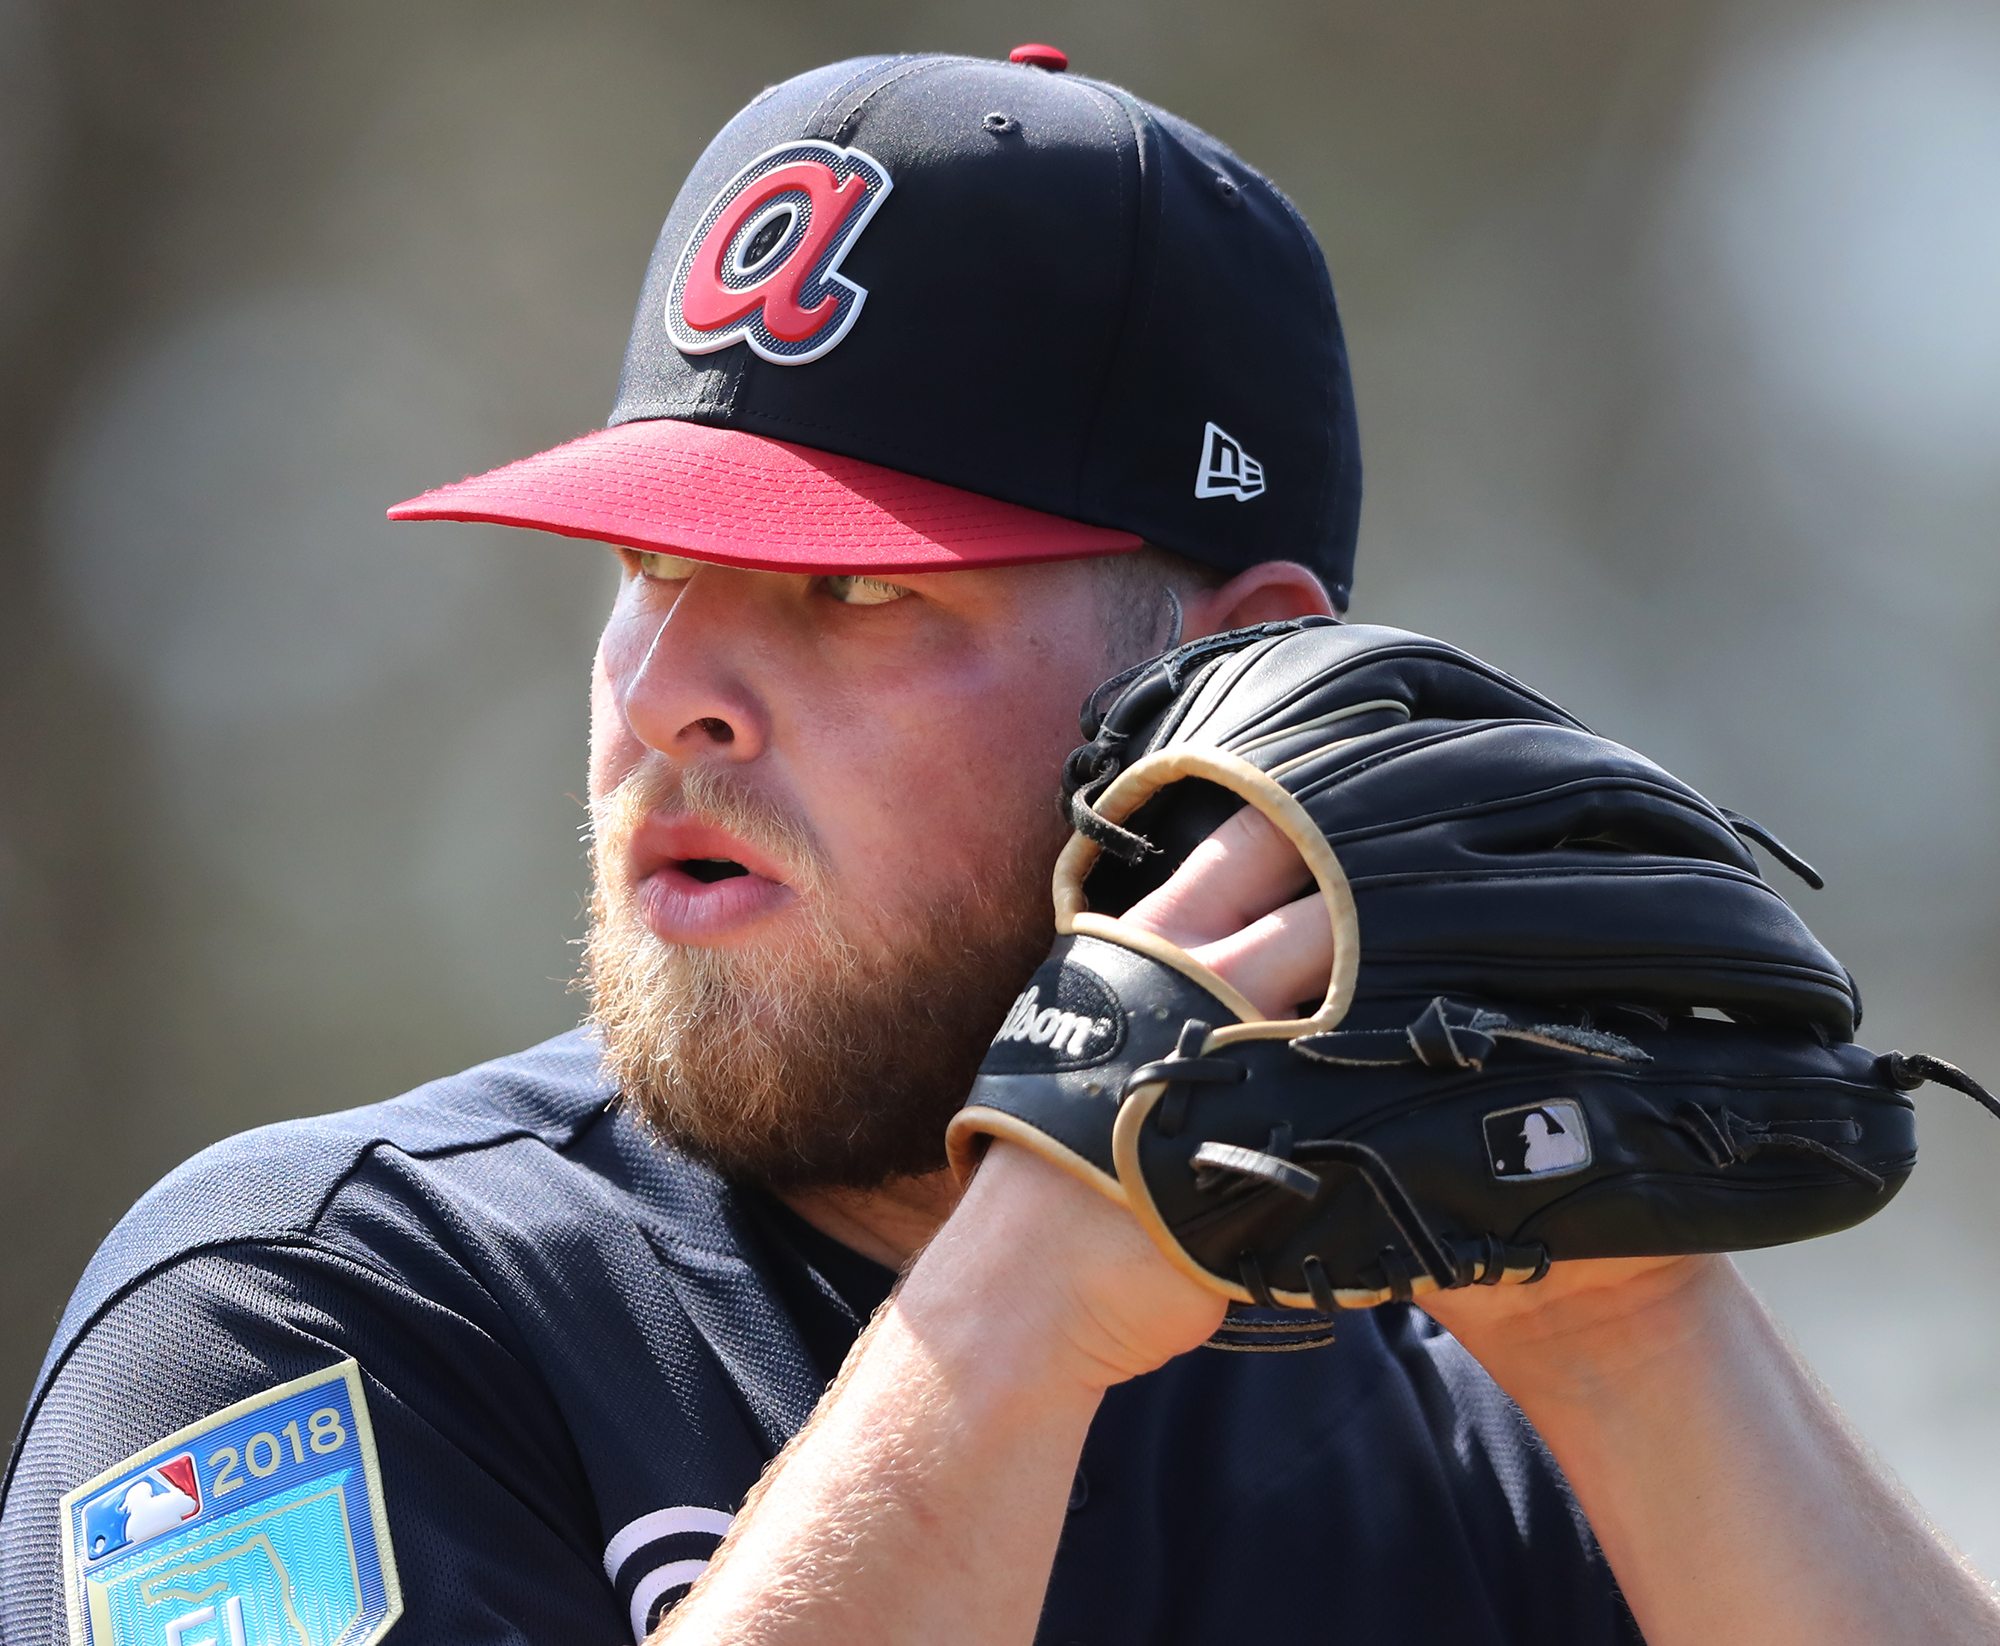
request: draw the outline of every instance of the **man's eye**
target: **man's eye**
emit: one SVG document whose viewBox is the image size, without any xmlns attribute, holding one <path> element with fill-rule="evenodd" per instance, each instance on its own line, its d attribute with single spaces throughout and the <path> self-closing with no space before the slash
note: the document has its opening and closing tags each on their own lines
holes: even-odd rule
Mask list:
<svg viewBox="0 0 2000 1646">
<path fill-rule="evenodd" d="M 855 575 L 836 575 L 825 578 L 826 588 L 833 598 L 848 605 L 867 606 L 883 604 L 903 598 L 911 592 L 905 587 L 871 577 Z"/>
<path fill-rule="evenodd" d="M 641 576 L 653 581 L 676 582 L 683 581 L 692 576 L 699 563 L 690 559 L 658 552 L 640 551 L 635 554 Z"/>
</svg>

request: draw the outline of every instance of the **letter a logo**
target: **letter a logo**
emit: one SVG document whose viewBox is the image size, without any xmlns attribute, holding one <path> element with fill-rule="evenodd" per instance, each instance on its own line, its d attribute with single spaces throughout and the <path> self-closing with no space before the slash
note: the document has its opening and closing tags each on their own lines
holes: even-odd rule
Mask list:
<svg viewBox="0 0 2000 1646">
<path fill-rule="evenodd" d="M 708 353 L 742 339 L 759 357 L 777 364 L 801 364 L 817 359 L 839 344 L 854 322 L 868 293 L 836 272 L 844 255 L 893 187 L 887 171 L 870 155 L 822 141 L 802 140 L 771 149 L 746 166 L 709 204 L 690 237 L 665 300 L 668 337 L 686 354 Z"/>
</svg>

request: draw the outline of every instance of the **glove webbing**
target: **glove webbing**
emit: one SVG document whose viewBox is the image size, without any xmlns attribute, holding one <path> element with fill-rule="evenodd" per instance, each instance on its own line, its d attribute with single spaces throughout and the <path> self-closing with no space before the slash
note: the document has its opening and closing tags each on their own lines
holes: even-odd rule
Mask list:
<svg viewBox="0 0 2000 1646">
<path fill-rule="evenodd" d="M 1405 1029 L 1341 1030 L 1291 1040 L 1292 1049 L 1310 1060 L 1338 1065 L 1387 1067 L 1414 1063 L 1431 1068 L 1480 1070 L 1501 1039 L 1547 1050 L 1625 1062 L 1648 1062 L 1651 1055 L 1622 1037 L 1593 1027 L 1522 1023 L 1501 1012 L 1470 1006 L 1439 996 Z"/>
</svg>

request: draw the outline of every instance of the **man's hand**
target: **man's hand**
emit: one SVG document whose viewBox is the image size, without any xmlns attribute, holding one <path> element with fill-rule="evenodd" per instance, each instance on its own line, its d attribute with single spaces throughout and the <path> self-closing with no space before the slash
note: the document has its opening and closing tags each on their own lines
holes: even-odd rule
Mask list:
<svg viewBox="0 0 2000 1646">
<path fill-rule="evenodd" d="M 985 1296 L 1004 1299 L 1018 1286 L 1035 1293 L 1035 1304 L 1015 1299 L 1010 1308 L 1054 1310 L 1044 1323 L 1074 1352 L 1071 1373 L 1097 1390 L 1153 1369 L 1208 1338 L 1222 1318 L 1224 1301 L 1171 1265 L 1122 1207 L 1026 1150 L 995 1140 L 957 1212 L 933 1242 L 905 1292 L 933 1288 L 947 1264 L 979 1273 Z M 1261 815 L 1247 808 L 1227 821 L 1156 891 L 1127 913 L 1126 920 L 1182 946 L 1273 1015 L 1287 1015 L 1293 1001 L 1325 988 L 1331 953 L 1328 921 L 1320 898 L 1296 895 L 1311 882 L 1292 847 Z M 1000 1273 L 982 1273 L 998 1259 Z"/>
<path fill-rule="evenodd" d="M 979 1338 L 998 1330 L 1016 1333 L 1039 1349 L 1035 1376 L 1072 1385 L 1094 1397 L 1111 1385 L 1148 1372 L 1205 1340 L 1224 1314 L 1224 1300 L 1180 1274 L 1123 1209 L 1025 1148 L 996 1140 L 956 1211 L 914 1266 L 898 1297 L 898 1308 L 919 1332 L 944 1337 L 976 1297 Z"/>
<path fill-rule="evenodd" d="M 1324 994 L 1333 958 L 1332 927 L 1320 895 L 1304 895 L 1313 883 L 1296 850 L 1261 813 L 1246 805 L 1192 851 L 1166 883 L 1127 910 L 1123 920 L 1173 942 L 1222 977 L 1272 1018 L 1290 1017 L 1297 1002 Z"/>
<path fill-rule="evenodd" d="M 1432 1292 L 1420 1300 L 1521 1406 L 1565 1470 L 1652 1646 L 1693 1645 L 2000 1641 L 2000 1602 L 1922 1518 L 1847 1427 L 1725 1256 L 1623 1258 L 1560 1263 L 1538 1284 Z M 1288 843 L 1259 815 L 1246 807 L 1192 854 L 1182 872 L 1127 915 L 1195 952 L 1274 1017 L 1324 992 L 1333 957 L 1329 920 Z"/>
</svg>

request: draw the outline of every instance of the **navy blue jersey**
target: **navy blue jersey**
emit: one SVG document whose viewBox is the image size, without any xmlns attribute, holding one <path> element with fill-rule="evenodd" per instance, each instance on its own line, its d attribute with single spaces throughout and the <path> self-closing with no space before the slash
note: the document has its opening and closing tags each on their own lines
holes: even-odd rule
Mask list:
<svg viewBox="0 0 2000 1646">
<path fill-rule="evenodd" d="M 367 1109 L 265 1128 L 214 1147 L 170 1176 L 119 1225 L 86 1272 L 49 1352 L 0 1498 L 0 1636 L 9 1646 L 270 1645 L 381 1638 L 429 1642 L 630 1643 L 686 1590 L 764 1465 L 803 1423 L 890 1277 L 761 1194 L 733 1187 L 647 1136 L 606 1081 L 581 1032 Z M 1411 1309 L 1388 1307 L 1341 1319 L 1332 1345 L 1293 1355 L 1197 1351 L 1109 1394 L 1086 1442 L 1038 1640 L 1055 1646 L 1287 1639 L 1440 1643 L 1632 1642 L 1638 1637 L 1560 1473 L 1518 1412 L 1455 1343 Z"/>
</svg>

